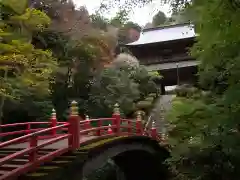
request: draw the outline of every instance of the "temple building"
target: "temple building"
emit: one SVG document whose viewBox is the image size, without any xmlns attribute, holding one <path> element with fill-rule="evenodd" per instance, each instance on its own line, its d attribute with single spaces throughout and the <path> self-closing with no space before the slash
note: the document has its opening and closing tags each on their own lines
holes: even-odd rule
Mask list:
<svg viewBox="0 0 240 180">
<path fill-rule="evenodd" d="M 185 83 L 195 83 L 197 80 L 196 73 L 197 75 L 197 68 L 198 62 L 194 58 L 190 56 L 189 52 L 189 48 L 192 47 L 195 41 L 196 34 L 193 25 L 189 24 L 180 24 L 161 27 L 145 29 L 141 32 L 140 37 L 137 41 L 125 45 L 133 54 L 133 55 L 137 57 L 141 64 L 145 65 L 149 71 L 160 71 L 160 74 L 164 77 L 161 81 L 162 88 L 162 92 L 165 93 L 165 86 L 170 86 L 177 85 Z"/>
</svg>

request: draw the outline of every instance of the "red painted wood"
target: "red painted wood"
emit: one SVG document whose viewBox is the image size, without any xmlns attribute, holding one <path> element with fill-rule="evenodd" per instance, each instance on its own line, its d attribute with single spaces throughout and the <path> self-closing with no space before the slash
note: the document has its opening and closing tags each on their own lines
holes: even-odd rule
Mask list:
<svg viewBox="0 0 240 180">
<path fill-rule="evenodd" d="M 128 125 L 128 133 L 131 134 L 132 132 L 132 121 L 129 120 L 127 121 Z"/>
<path fill-rule="evenodd" d="M 50 124 L 50 122 L 23 122 L 25 123 L 20 123 L 6 124 L 0 125 L 0 128 L 10 127 L 23 126 L 24 126 L 28 124 Z"/>
<path fill-rule="evenodd" d="M 142 135 L 143 133 L 142 123 L 141 120 L 136 120 L 136 125 L 137 135 Z"/>
<path fill-rule="evenodd" d="M 34 151 L 47 146 L 48 145 L 52 144 L 61 140 L 68 138 L 70 135 L 67 134 L 56 138 L 51 139 L 42 143 L 39 145 L 35 147 L 33 147 L 27 148 L 12 154 L 6 157 L 0 159 L 0 166 L 16 158 L 21 157 L 27 154 L 34 152 Z"/>
<path fill-rule="evenodd" d="M 57 125 L 57 120 L 55 116 L 54 116 L 52 117 L 51 118 L 51 127 L 56 127 Z M 57 134 L 57 130 L 55 129 L 53 129 L 51 133 L 52 136 L 55 136 Z"/>
<path fill-rule="evenodd" d="M 157 129 L 155 128 L 151 128 L 151 136 L 153 139 L 157 139 Z"/>
<path fill-rule="evenodd" d="M 1 148 L 11 145 L 15 143 L 18 143 L 27 139 L 31 138 L 33 136 L 38 136 L 44 133 L 47 133 L 52 131 L 52 129 L 61 129 L 61 128 L 69 126 L 69 124 L 62 124 L 64 125 L 55 126 L 57 127 L 48 128 L 41 130 L 27 135 L 21 136 L 23 137 L 16 138 L 12 140 L 2 143 L 0 143 L 0 148 Z"/>
<path fill-rule="evenodd" d="M 30 139 L 30 140 L 29 144 L 31 149 L 33 149 L 33 151 L 29 153 L 29 162 L 34 162 L 37 158 L 37 148 L 36 148 L 38 144 L 38 137 L 36 136 L 32 136 Z"/>
<path fill-rule="evenodd" d="M 31 133 L 31 124 L 29 122 L 27 125 L 27 134 Z"/>
<path fill-rule="evenodd" d="M 88 120 L 83 121 L 84 123 L 84 129 L 91 129 L 91 125 L 90 120 L 86 119 Z"/>
<path fill-rule="evenodd" d="M 74 150 L 78 149 L 80 146 L 80 124 L 81 118 L 79 116 L 75 115 L 71 115 L 69 118 L 69 129 L 68 133 L 72 135 L 69 138 L 69 147 L 71 147 L 73 151 Z"/>
<path fill-rule="evenodd" d="M 98 127 L 96 132 L 97 136 L 101 136 L 101 134 L 102 130 L 101 132 L 102 128 L 101 130 L 102 124 L 102 119 L 99 119 L 98 123 Z"/>
<path fill-rule="evenodd" d="M 121 122 L 121 118 L 120 114 L 116 114 L 115 116 L 116 130 L 116 134 L 119 135 L 121 134 L 121 127 L 120 129 Z"/>
<path fill-rule="evenodd" d="M 69 149 L 67 148 L 61 148 L 63 149 L 58 149 L 53 152 L 41 157 L 42 158 L 40 158 L 33 162 L 30 162 L 16 169 L 9 172 L 7 172 L 2 176 L 0 176 L 0 180 L 10 180 L 28 172 L 38 166 L 44 162 L 50 161 L 56 157 L 60 156 L 65 153 L 69 151 Z"/>
<path fill-rule="evenodd" d="M 59 122 L 55 121 L 47 122 L 42 122 L 16 123 L 13 125 L 3 125 L 3 127 L 23 126 L 24 124 L 27 129 L 22 131 L 9 132 L 8 135 L 12 133 L 16 133 L 28 134 L 23 136 L 6 142 L 0 143 L 0 148 L 5 148 L 12 149 L 10 148 L 21 146 L 23 150 L 12 151 L 8 154 L 1 156 L 0 161 L 0 180 L 10 180 L 13 178 L 33 170 L 43 163 L 51 160 L 69 151 L 75 150 L 79 148 L 81 143 L 88 141 L 101 139 L 102 138 L 106 138 L 123 135 L 131 136 L 134 135 L 146 135 L 158 140 L 160 139 L 155 129 L 147 129 L 148 132 L 143 133 L 143 129 L 141 121 L 137 121 L 128 119 L 121 119 L 120 115 L 116 114 L 111 118 L 91 119 L 87 121 L 81 121 L 80 117 L 76 115 L 74 116 L 70 116 L 68 122 Z M 31 124 L 49 124 L 53 127 L 42 129 L 31 129 Z M 110 131 L 109 126 L 103 126 L 104 121 L 112 121 L 111 129 Z M 29 161 L 21 161 L 19 165 L 18 159 L 22 157 L 28 157 Z M 98 122 L 98 127 L 94 128 L 89 124 L 92 122 Z M 90 132 L 97 132 L 97 136 L 86 136 Z M 68 131 L 63 134 L 57 134 L 58 130 L 63 130 L 63 129 Z M 47 148 L 52 150 L 52 152 L 48 151 L 42 153 L 42 149 L 43 150 Z M 25 146 L 23 142 L 29 141 L 29 146 Z M 14 166 L 13 162 L 17 162 Z M 2 132 L 0 136 L 4 135 Z M 136 132 L 132 130 L 136 129 Z M 11 162 L 11 165 L 7 164 Z M 3 171 L 7 169 L 8 171 Z"/>
</svg>

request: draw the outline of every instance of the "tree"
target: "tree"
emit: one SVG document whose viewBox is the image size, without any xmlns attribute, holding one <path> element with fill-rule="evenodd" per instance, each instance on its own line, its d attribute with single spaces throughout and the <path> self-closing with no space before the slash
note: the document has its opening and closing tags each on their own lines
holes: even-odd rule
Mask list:
<svg viewBox="0 0 240 180">
<path fill-rule="evenodd" d="M 65 35 L 69 35 L 71 38 L 78 39 L 82 37 L 87 34 L 88 34 L 89 30 L 91 30 L 91 22 L 89 14 L 86 8 L 85 7 L 81 7 L 77 9 L 72 1 L 63 0 L 42 0 L 40 1 L 36 0 L 32 0 L 32 6 L 35 8 L 45 12 L 52 20 L 50 27 L 50 28 L 54 30 L 65 34 Z"/>
<path fill-rule="evenodd" d="M 130 21 L 128 21 L 119 28 L 118 39 L 118 43 L 121 44 L 125 44 L 130 43 L 136 41 L 140 37 L 140 33 L 142 28 L 136 23 L 134 23 Z"/>
<path fill-rule="evenodd" d="M 126 23 L 129 19 L 128 15 L 129 13 L 126 9 L 122 9 L 124 10 L 121 10 L 118 12 L 117 13 L 115 17 L 114 17 L 110 20 L 110 24 L 116 27 L 122 27 L 122 25 L 126 24 Z"/>
<path fill-rule="evenodd" d="M 90 101 L 91 105 L 89 109 L 89 114 L 93 116 L 94 117 L 107 117 L 111 116 L 113 107 L 115 103 L 119 103 L 121 109 L 125 115 L 129 113 L 133 108 L 134 110 L 134 101 L 138 99 L 139 95 L 138 84 L 131 80 L 127 71 L 122 71 L 119 69 L 110 68 L 106 68 L 100 75 L 95 82 L 91 88 L 91 94 Z"/>
<path fill-rule="evenodd" d="M 102 30 L 107 31 L 107 27 L 109 23 L 107 19 L 102 16 L 102 15 L 98 13 L 94 13 L 96 14 L 93 14 L 90 16 L 91 20 L 91 22 L 94 28 L 98 28 Z"/>
<path fill-rule="evenodd" d="M 200 82 L 201 86 L 210 91 L 211 96 L 204 97 L 200 95 L 186 99 L 181 99 L 182 103 L 178 103 L 177 121 L 173 123 L 175 127 L 171 134 L 173 142 L 172 157 L 170 161 L 173 170 L 176 174 L 176 179 L 196 179 L 200 180 L 217 179 L 238 179 L 239 175 L 240 154 L 239 135 L 239 122 L 240 108 L 239 106 L 240 100 L 238 95 L 240 86 L 239 81 L 239 54 L 238 49 L 240 40 L 236 33 L 239 31 L 239 8 L 234 5 L 231 1 L 204 1 L 197 0 L 189 7 L 195 12 L 193 16 L 196 30 L 199 35 L 196 42 L 191 51 L 192 55 L 196 57 L 200 62 Z"/>
<path fill-rule="evenodd" d="M 48 94 L 48 87 L 51 80 L 51 76 L 56 67 L 57 64 L 50 51 L 44 51 L 40 49 L 35 49 L 31 43 L 33 31 L 39 31 L 50 23 L 50 19 L 43 13 L 35 9 L 27 9 L 27 1 L 21 2 L 1 1 L 1 9 L 3 20 L 1 20 L 1 34 L 0 32 L 1 40 L 0 45 L 1 49 L 0 54 L 1 82 L 0 95 L 1 99 L 0 106 L 0 119 L 2 119 L 2 112 L 5 100 L 8 98 L 18 99 L 22 96 L 31 94 L 39 95 Z"/>
<path fill-rule="evenodd" d="M 159 11 L 153 18 L 152 22 L 153 26 L 156 26 L 154 27 L 161 25 L 163 25 L 166 21 L 167 19 L 165 13 L 164 13 L 161 11 Z"/>
</svg>

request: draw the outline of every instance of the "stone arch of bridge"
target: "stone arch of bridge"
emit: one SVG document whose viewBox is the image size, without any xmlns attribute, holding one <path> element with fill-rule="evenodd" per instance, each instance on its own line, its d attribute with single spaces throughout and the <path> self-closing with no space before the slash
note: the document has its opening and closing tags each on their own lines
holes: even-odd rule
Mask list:
<svg viewBox="0 0 240 180">
<path fill-rule="evenodd" d="M 98 151 L 95 151 L 94 155 L 88 157 L 90 157 L 84 164 L 82 170 L 82 177 L 86 177 L 100 167 L 110 159 L 114 161 L 114 162 L 119 168 L 124 175 L 124 180 L 130 180 L 134 179 L 143 180 L 149 179 L 154 180 L 164 179 L 163 180 L 167 179 L 168 174 L 166 166 L 163 163 L 164 161 L 169 155 L 168 151 L 163 147 L 158 144 L 158 142 L 146 137 L 132 137 L 125 139 L 119 139 L 109 144 L 105 144 L 100 147 Z"/>
</svg>

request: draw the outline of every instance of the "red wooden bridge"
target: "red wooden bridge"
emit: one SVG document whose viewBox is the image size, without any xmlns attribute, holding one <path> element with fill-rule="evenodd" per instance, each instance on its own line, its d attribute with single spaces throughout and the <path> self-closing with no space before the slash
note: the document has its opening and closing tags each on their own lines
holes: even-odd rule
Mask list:
<svg viewBox="0 0 240 180">
<path fill-rule="evenodd" d="M 144 129 L 140 113 L 135 120 L 121 118 L 118 105 L 115 105 L 113 116 L 111 118 L 89 119 L 88 117 L 84 120 L 78 116 L 78 111 L 77 104 L 74 100 L 71 105 L 71 113 L 67 122 L 58 122 L 56 118 L 56 113 L 53 112 L 50 122 L 31 122 L 10 124 L 0 125 L 1 129 L 19 126 L 26 127 L 26 129 L 16 131 L 0 133 L 1 137 L 16 135 L 20 136 L 19 137 L 0 143 L 0 180 L 13 180 L 24 174 L 35 170 L 41 165 L 47 162 L 51 162 L 55 158 L 60 156 L 67 152 L 75 151 L 83 145 L 100 139 L 118 136 L 148 136 L 158 141 L 162 141 L 156 130 L 153 123 L 152 127 L 144 130 Z M 92 124 L 97 124 L 97 126 L 93 128 Z M 45 125 L 45 128 L 41 127 Z M 33 128 L 37 126 L 39 128 Z"/>
</svg>

